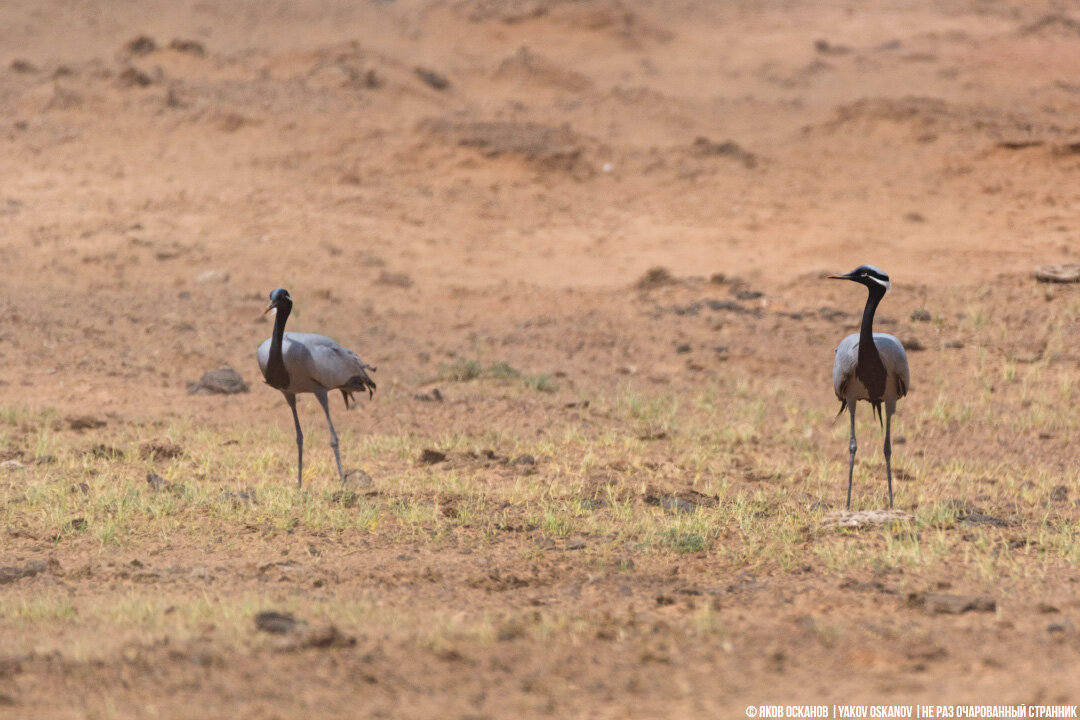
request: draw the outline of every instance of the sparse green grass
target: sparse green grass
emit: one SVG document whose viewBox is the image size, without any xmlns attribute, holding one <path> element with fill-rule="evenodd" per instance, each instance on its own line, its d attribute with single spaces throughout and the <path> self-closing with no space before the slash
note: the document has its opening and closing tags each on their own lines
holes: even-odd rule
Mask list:
<svg viewBox="0 0 1080 720">
<path fill-rule="evenodd" d="M 701 386 L 692 396 L 646 391 L 630 384 L 607 395 L 594 394 L 580 419 L 540 435 L 499 426 L 476 436 L 461 429 L 436 438 L 400 433 L 342 434 L 342 454 L 372 474 L 373 486 L 340 497 L 330 454 L 313 429 L 302 493 L 292 483 L 295 459 L 291 433 L 275 424 L 234 430 L 200 428 L 186 421 L 127 427 L 93 439 L 64 431 L 53 413 L 0 407 L 0 429 L 24 462 L 0 473 L 0 527 L 10 535 L 30 535 L 64 547 L 129 548 L 144 543 L 202 545 L 220 537 L 228 547 L 297 537 L 340 538 L 348 547 L 363 542 L 466 548 L 471 552 L 508 547 L 525 562 L 565 555 L 605 573 L 627 572 L 634 559 L 701 557 L 719 571 L 803 572 L 807 567 L 841 577 L 864 572 L 896 573 L 899 586 L 944 574 L 958 583 L 997 583 L 1011 577 L 1037 577 L 1080 562 L 1080 525 L 1069 507 L 1048 502 L 1056 486 L 1071 488 L 1077 465 L 1027 453 L 1041 431 L 1067 442 L 1077 422 L 1056 399 L 1074 386 L 1059 365 L 1011 364 L 985 356 L 972 376 L 930 378 L 933 391 L 908 399 L 893 423 L 896 505 L 915 512 L 912 524 L 840 532 L 825 525 L 820 499 L 837 508 L 844 501 L 848 423 L 790 396 L 783 384 L 737 376 Z M 182 637 L 212 618 L 221 637 L 248 637 L 250 617 L 263 603 L 258 596 L 165 598 L 132 589 L 109 606 L 70 600 L 62 592 L 0 600 L 0 624 L 23 634 L 38 624 L 80 627 L 96 624 Z M 463 638 L 483 643 L 502 637 L 622 633 L 598 620 L 552 612 L 528 618 L 482 615 L 427 617 L 412 637 L 422 647 L 447 649 Z M 854 507 L 883 507 L 886 498 L 880 431 L 860 406 Z M 478 394 L 513 393 L 522 375 L 508 365 L 463 361 L 446 377 L 490 381 Z M 333 599 L 303 613 L 361 627 L 387 620 L 371 601 Z M 140 445 L 165 438 L 185 450 L 178 458 L 157 461 L 140 456 Z M 723 625 L 705 602 L 696 610 L 695 631 L 725 637 Z M 451 463 L 428 466 L 415 461 L 422 449 L 433 445 L 451 454 Z M 969 391 L 989 395 L 1009 412 L 987 413 Z M 1011 524 L 967 523 L 966 506 Z M 670 499 L 693 491 L 708 497 L 682 508 Z M 527 453 L 538 459 L 535 466 L 514 466 L 507 460 Z M 145 480 L 150 471 L 169 483 L 156 491 Z M 837 642 L 835 628 L 821 627 L 821 642 Z M 286 593 L 279 608 L 300 602 Z M 101 442 L 117 452 L 90 452 Z M 31 459 L 48 455 L 56 460 L 35 465 Z M 490 448 L 506 461 L 483 455 Z"/>
<path fill-rule="evenodd" d="M 503 360 L 485 367 L 479 360 L 464 358 L 457 358 L 451 363 L 439 364 L 438 379 L 449 382 L 465 382 L 473 380 L 482 379 L 504 382 L 521 382 L 525 387 L 539 392 L 554 393 L 559 388 L 549 373 L 533 374 L 524 373 Z"/>
</svg>

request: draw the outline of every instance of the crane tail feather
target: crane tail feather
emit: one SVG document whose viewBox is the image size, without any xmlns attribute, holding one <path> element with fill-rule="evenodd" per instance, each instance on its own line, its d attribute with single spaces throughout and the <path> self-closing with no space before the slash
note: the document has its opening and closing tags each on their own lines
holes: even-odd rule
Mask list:
<svg viewBox="0 0 1080 720">
<path fill-rule="evenodd" d="M 834 423 L 843 413 L 847 409 L 848 405 L 846 400 L 841 400 L 841 405 L 839 410 L 837 414 L 834 418 Z"/>
</svg>

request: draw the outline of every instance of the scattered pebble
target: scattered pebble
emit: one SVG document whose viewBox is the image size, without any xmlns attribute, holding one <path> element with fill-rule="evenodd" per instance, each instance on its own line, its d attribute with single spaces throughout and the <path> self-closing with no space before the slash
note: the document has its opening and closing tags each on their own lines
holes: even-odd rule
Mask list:
<svg viewBox="0 0 1080 720">
<path fill-rule="evenodd" d="M 435 388 L 426 393 L 418 393 L 413 396 L 415 400 L 423 402 L 444 402 L 444 397 L 438 388 Z"/>
<path fill-rule="evenodd" d="M 1047 626 L 1047 632 L 1052 633 L 1062 633 L 1072 629 L 1074 624 L 1067 618 L 1062 619 L 1062 620 L 1051 623 Z"/>
<path fill-rule="evenodd" d="M 0 585 L 8 584 L 17 580 L 28 577 L 33 577 L 46 571 L 48 567 L 44 561 L 30 561 L 21 567 L 13 566 L 0 567 Z"/>
<path fill-rule="evenodd" d="M 140 457 L 144 459 L 157 460 L 173 459 L 181 456 L 184 452 L 183 448 L 175 443 L 165 442 L 148 442 L 140 445 L 139 452 Z"/>
<path fill-rule="evenodd" d="M 9 66 L 10 70 L 17 73 L 27 74 L 36 72 L 37 68 L 33 64 L 26 60 L 20 59 L 13 59 Z"/>
<path fill-rule="evenodd" d="M 205 56 L 205 47 L 199 41 L 187 39 L 175 38 L 169 43 L 169 48 L 175 51 L 189 54 L 200 57 Z"/>
<path fill-rule="evenodd" d="M 230 272 L 219 269 L 211 269 L 203 272 L 196 277 L 196 284 L 222 283 L 227 283 L 230 279 Z"/>
<path fill-rule="evenodd" d="M 443 91 L 449 88 L 451 84 L 448 78 L 436 71 L 421 67 L 416 67 L 413 72 L 425 83 L 436 90 Z"/>
<path fill-rule="evenodd" d="M 295 630 L 289 633 L 276 645 L 275 649 L 282 652 L 295 651 L 305 649 L 319 649 L 342 648 L 355 646 L 357 641 L 355 637 L 344 634 L 333 625 L 327 625 L 307 630 Z"/>
<path fill-rule="evenodd" d="M 909 513 L 898 510 L 869 510 L 859 511 L 839 510 L 826 515 L 823 520 L 824 525 L 830 525 L 840 528 L 853 528 L 857 529 L 881 526 L 894 523 L 912 522 L 915 517 Z"/>
<path fill-rule="evenodd" d="M 153 38 L 147 35 L 139 35 L 131 40 L 125 45 L 125 49 L 130 53 L 134 55 L 145 55 L 154 52 L 157 48 L 157 43 Z"/>
<path fill-rule="evenodd" d="M 254 620 L 256 628 L 259 631 L 275 634 L 284 634 L 292 631 L 297 627 L 299 623 L 292 614 L 273 611 L 263 611 L 255 615 Z"/>
<path fill-rule="evenodd" d="M 155 491 L 161 491 L 167 487 L 169 483 L 159 475 L 155 473 L 148 473 L 146 476 L 146 481 L 151 490 Z"/>
<path fill-rule="evenodd" d="M 413 281 L 409 275 L 405 273 L 395 273 L 386 271 L 382 271 L 375 281 L 376 283 L 395 287 L 407 288 L 413 286 Z"/>
<path fill-rule="evenodd" d="M 236 394 L 249 392 L 250 388 L 237 371 L 229 366 L 225 366 L 216 370 L 206 371 L 198 382 L 189 384 L 187 393 L 193 395 L 218 394 Z"/>
<path fill-rule="evenodd" d="M 677 281 L 667 268 L 660 266 L 649 268 L 636 284 L 637 288 L 644 291 L 650 290 L 659 287 L 675 284 Z"/>
<path fill-rule="evenodd" d="M 90 429 L 98 429 L 106 426 L 108 422 L 91 416 L 86 415 L 84 416 L 74 416 L 67 418 L 67 423 L 69 428 L 76 431 L 82 431 Z"/>
<path fill-rule="evenodd" d="M 134 67 L 128 67 L 119 74 L 117 79 L 120 84 L 125 87 L 147 87 L 153 84 L 153 78 L 148 74 Z"/>
<path fill-rule="evenodd" d="M 443 462 L 447 459 L 446 453 L 432 449 L 425 449 L 420 453 L 419 461 L 423 464 L 435 464 Z"/>
<path fill-rule="evenodd" d="M 966 596 L 938 593 L 928 593 L 916 592 L 908 595 L 907 606 L 921 609 L 930 614 L 960 614 L 968 612 L 996 612 L 996 599 L 984 596 Z"/>
<path fill-rule="evenodd" d="M 921 322 L 928 322 L 932 321 L 932 316 L 930 312 L 924 309 L 919 309 L 912 312 L 911 317 L 910 315 L 912 321 Z"/>
<path fill-rule="evenodd" d="M 1036 267 L 1034 274 L 1035 279 L 1040 282 L 1053 283 L 1073 283 L 1080 282 L 1080 263 L 1066 263 L 1068 264 L 1044 265 Z"/>
</svg>

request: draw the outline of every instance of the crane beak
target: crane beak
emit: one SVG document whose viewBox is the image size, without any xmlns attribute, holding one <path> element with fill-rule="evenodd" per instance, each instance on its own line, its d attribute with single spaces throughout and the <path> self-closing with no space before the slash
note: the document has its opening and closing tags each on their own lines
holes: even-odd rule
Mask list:
<svg viewBox="0 0 1080 720">
<path fill-rule="evenodd" d="M 850 273 L 845 274 L 835 275 L 829 275 L 827 279 L 851 279 Z"/>
<path fill-rule="evenodd" d="M 275 303 L 271 303 L 270 302 L 264 311 L 263 315 L 267 314 L 268 313 L 272 310 L 276 308 L 276 304 Z"/>
</svg>

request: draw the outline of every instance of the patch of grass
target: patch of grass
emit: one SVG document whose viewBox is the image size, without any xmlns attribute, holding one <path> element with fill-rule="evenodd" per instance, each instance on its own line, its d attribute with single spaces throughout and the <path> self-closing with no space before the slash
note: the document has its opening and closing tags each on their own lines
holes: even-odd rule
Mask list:
<svg viewBox="0 0 1080 720">
<path fill-rule="evenodd" d="M 479 379 L 485 379 L 504 382 L 520 382 L 526 387 L 536 391 L 550 393 L 557 391 L 558 387 L 550 374 L 526 374 L 504 361 L 496 362 L 486 367 L 478 360 L 465 358 L 457 358 L 451 363 L 439 364 L 438 379 L 450 382 L 463 382 Z"/>
</svg>

